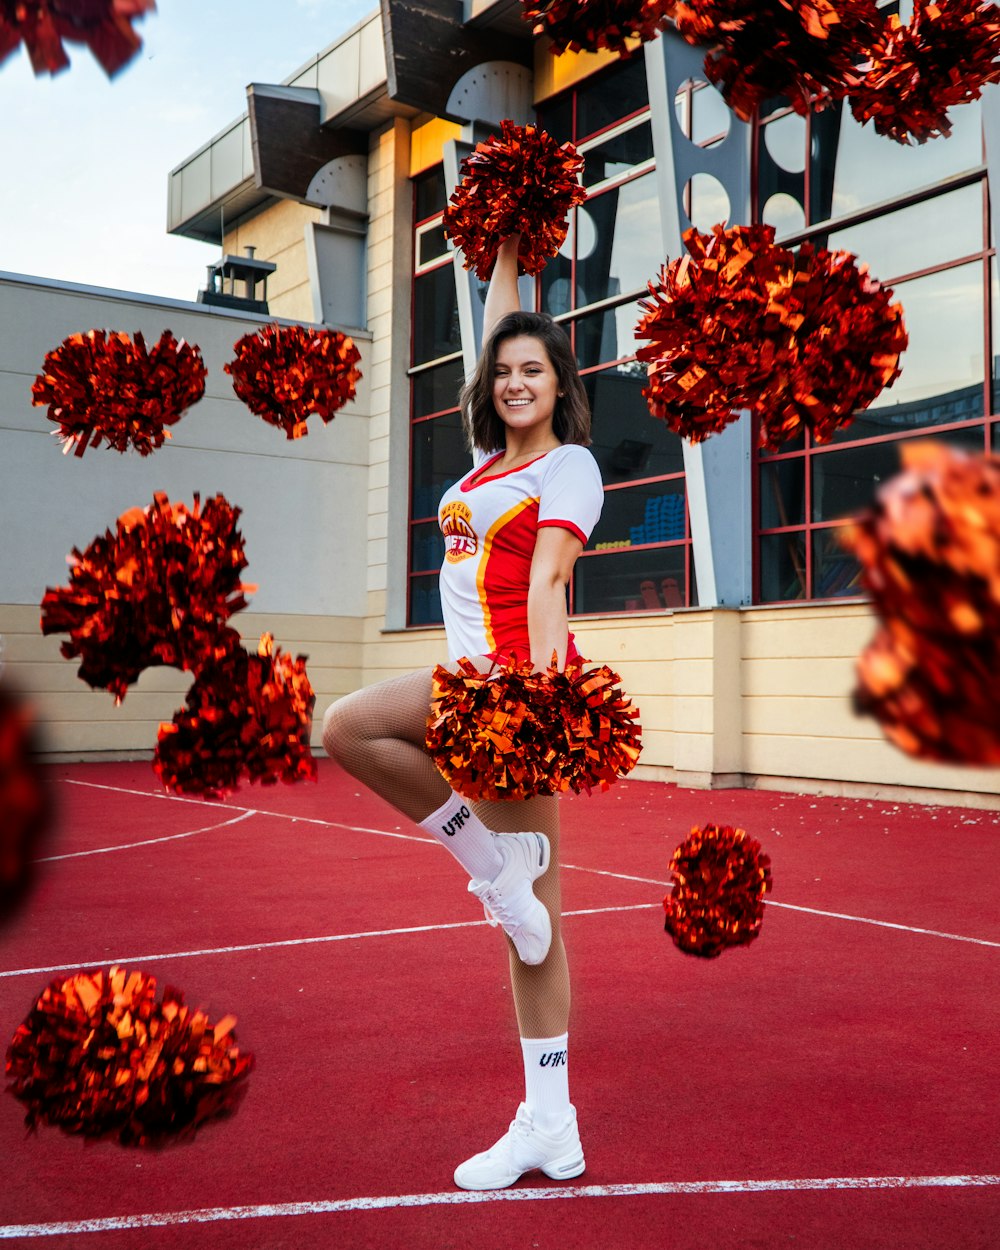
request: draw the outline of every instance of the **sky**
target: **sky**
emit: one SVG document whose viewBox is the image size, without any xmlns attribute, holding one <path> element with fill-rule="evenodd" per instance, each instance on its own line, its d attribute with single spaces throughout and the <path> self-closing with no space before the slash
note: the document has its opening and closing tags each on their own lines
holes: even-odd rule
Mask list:
<svg viewBox="0 0 1000 1250">
<path fill-rule="evenodd" d="M 58 75 L 35 77 L 23 47 L 0 64 L 0 271 L 194 301 L 205 278 L 205 266 L 219 256 L 218 247 L 166 234 L 168 173 L 246 110 L 246 87 L 251 81 L 279 83 L 377 7 L 375 0 L 160 0 L 156 10 L 134 24 L 144 48 L 110 81 L 84 44 L 65 44 L 72 66 Z"/>
</svg>

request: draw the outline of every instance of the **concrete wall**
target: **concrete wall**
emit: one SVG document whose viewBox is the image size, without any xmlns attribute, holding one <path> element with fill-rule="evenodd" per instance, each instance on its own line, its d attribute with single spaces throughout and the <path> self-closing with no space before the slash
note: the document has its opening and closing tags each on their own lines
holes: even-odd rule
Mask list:
<svg viewBox="0 0 1000 1250">
<path fill-rule="evenodd" d="M 165 670 L 147 674 L 119 710 L 106 692 L 93 692 L 75 677 L 75 665 L 59 657 L 59 637 L 40 636 L 38 606 L 47 587 L 68 583 L 66 557 L 73 547 L 84 548 L 126 509 L 149 503 L 158 489 L 189 505 L 196 490 L 204 499 L 219 492 L 242 511 L 240 523 L 250 564 L 243 578 L 260 585 L 247 610 L 232 623 L 250 643 L 270 628 L 282 649 L 311 655 L 310 676 L 322 704 L 360 683 L 362 619 L 367 611 L 365 534 L 371 343 L 359 341 L 365 378 L 354 401 L 326 428 L 314 417 L 307 437 L 291 442 L 248 410 L 236 397 L 223 367 L 236 340 L 261 322 L 190 305 L 8 276 L 0 277 L 0 603 L 0 621 L 9 680 L 36 696 L 52 752 L 88 753 L 152 748 L 156 722 L 171 717 L 190 679 Z M 32 407 L 30 387 L 48 352 L 71 333 L 93 328 L 142 332 L 150 344 L 166 329 L 200 346 L 208 371 L 206 397 L 174 427 L 172 440 L 146 458 L 93 447 L 81 457 L 63 454 L 44 409 Z"/>
<path fill-rule="evenodd" d="M 256 248 L 256 258 L 276 262 L 277 268 L 268 281 L 268 305 L 272 316 L 302 322 L 311 322 L 314 314 L 304 237 L 307 223 L 323 221 L 324 211 L 293 201 L 283 201 L 243 221 L 225 234 L 224 253 L 231 255 L 244 255 L 247 245 Z"/>
</svg>

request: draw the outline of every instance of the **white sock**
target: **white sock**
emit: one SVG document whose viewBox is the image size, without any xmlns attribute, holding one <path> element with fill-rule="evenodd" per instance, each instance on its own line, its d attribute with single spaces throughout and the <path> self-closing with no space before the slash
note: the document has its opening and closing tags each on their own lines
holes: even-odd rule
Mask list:
<svg viewBox="0 0 1000 1250">
<path fill-rule="evenodd" d="M 525 1072 L 525 1103 L 535 1124 L 544 1131 L 553 1131 L 561 1127 L 570 1113 L 568 1074 L 568 1033 L 546 1039 L 520 1038 Z"/>
<path fill-rule="evenodd" d="M 468 801 L 453 791 L 445 804 L 418 824 L 444 845 L 474 879 L 492 881 L 503 866 L 503 861 L 494 841 L 495 836 L 472 811 Z"/>
</svg>

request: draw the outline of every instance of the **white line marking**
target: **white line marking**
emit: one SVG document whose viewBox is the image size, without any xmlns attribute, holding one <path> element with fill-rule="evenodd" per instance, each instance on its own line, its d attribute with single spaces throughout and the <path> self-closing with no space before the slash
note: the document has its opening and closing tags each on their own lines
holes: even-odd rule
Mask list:
<svg viewBox="0 0 1000 1250">
<path fill-rule="evenodd" d="M 653 1196 L 739 1194 L 828 1190 L 897 1190 L 931 1188 L 974 1188 L 1000 1186 L 1000 1175 L 946 1175 L 942 1176 L 894 1176 L 708 1181 L 618 1184 L 476 1191 L 463 1191 L 231 1206 L 56 1222 L 0 1226 L 0 1239 L 121 1231 L 175 1225 L 438 1206 L 599 1198 L 628 1198 Z"/>
<path fill-rule="evenodd" d="M 130 965 L 160 960 L 202 957 L 322 944 L 370 938 L 416 934 L 444 930 L 487 926 L 489 922 L 484 920 L 444 923 L 379 930 L 261 942 L 239 945 L 133 956 L 102 957 L 95 960 L 67 964 L 0 971 L 0 979 L 29 975 L 44 974 L 108 965 Z M 638 904 L 574 910 L 562 913 L 564 918 L 654 908 L 660 905 L 655 903 Z"/>
<path fill-rule="evenodd" d="M 356 826 L 334 821 L 242 807 L 226 803 L 224 808 L 220 801 L 200 800 L 165 793 L 136 790 L 64 778 L 66 784 L 111 791 L 117 793 L 172 802 L 189 803 L 212 807 L 216 810 L 236 810 L 293 822 L 374 834 L 380 836 L 432 844 L 436 841 L 433 837 L 394 832 L 368 827 Z"/>
<path fill-rule="evenodd" d="M 976 938 L 848 914 L 840 913 L 781 902 L 768 898 L 764 900 L 766 907 L 793 910 L 802 913 L 891 929 L 993 948 L 1000 948 L 1000 942 Z M 630 881 L 655 885 L 665 889 L 671 888 L 671 882 L 635 876 L 569 864 L 561 864 L 563 868 Z"/>
<path fill-rule="evenodd" d="M 221 823 L 203 827 L 178 834 L 149 839 L 129 844 L 116 845 L 60 855 L 41 858 L 34 862 L 46 863 L 110 853 L 188 838 L 197 834 L 216 830 L 239 823 L 251 816 L 258 814 L 254 809 L 248 809 L 239 815 Z"/>
</svg>

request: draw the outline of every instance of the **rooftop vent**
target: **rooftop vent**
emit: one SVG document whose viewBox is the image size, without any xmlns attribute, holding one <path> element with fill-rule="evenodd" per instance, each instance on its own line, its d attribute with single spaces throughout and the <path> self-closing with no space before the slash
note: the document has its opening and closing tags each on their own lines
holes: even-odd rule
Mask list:
<svg viewBox="0 0 1000 1250">
<path fill-rule="evenodd" d="M 198 303 L 229 308 L 267 315 L 269 310 L 267 300 L 267 279 L 277 268 L 275 263 L 255 259 L 255 246 L 245 246 L 245 256 L 226 255 L 207 267 L 207 286 L 198 295 Z"/>
</svg>

